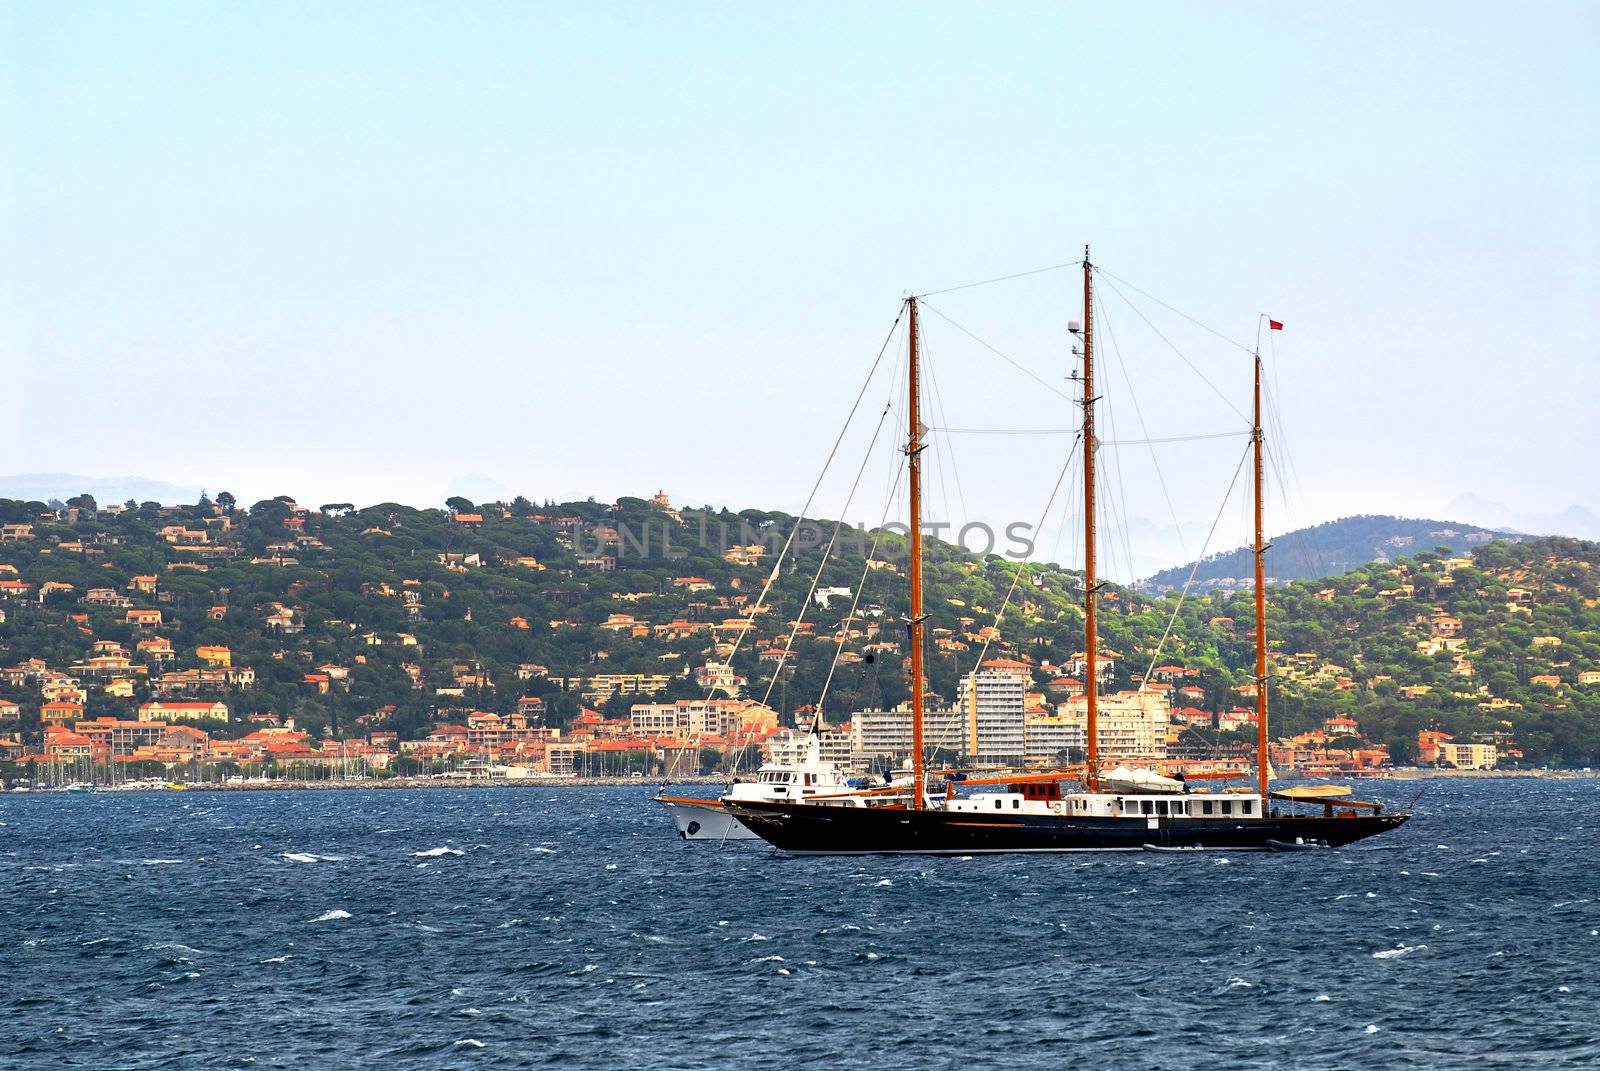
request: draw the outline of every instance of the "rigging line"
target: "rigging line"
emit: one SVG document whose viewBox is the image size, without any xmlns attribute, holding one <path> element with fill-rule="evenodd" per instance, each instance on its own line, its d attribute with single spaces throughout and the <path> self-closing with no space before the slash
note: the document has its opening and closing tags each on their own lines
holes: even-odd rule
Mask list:
<svg viewBox="0 0 1600 1071">
<path fill-rule="evenodd" d="M 994 624 L 994 633 L 987 637 L 974 663 L 974 673 L 984 660 L 995 638 L 999 633 L 999 627 L 1022 575 L 1026 572 L 1031 562 L 1025 559 L 1019 562 L 1004 600 L 995 615 Z M 1052 506 L 1082 441 L 1080 436 L 1069 450 L 1047 501 L 1041 513 L 1039 523 L 1035 530 L 1042 527 L 1049 515 Z"/>
<path fill-rule="evenodd" d="M 1279 386 L 1275 339 L 1270 331 L 1268 340 L 1271 380 L 1264 388 L 1266 405 L 1273 422 L 1274 439 L 1281 445 L 1289 481 L 1284 488 L 1285 495 L 1292 491 L 1297 502 L 1304 503 L 1304 491 L 1295 461 L 1295 454 L 1284 423 L 1280 400 L 1282 396 Z"/>
<path fill-rule="evenodd" d="M 1107 493 L 1104 499 L 1106 517 L 1112 522 L 1106 530 L 1120 537 L 1124 565 L 1129 582 L 1133 579 L 1132 558 L 1126 489 L 1121 455 L 1109 454 L 1101 470 L 1107 485 Z M 1114 437 L 1116 433 L 1116 411 L 1108 398 L 1104 410 L 1108 429 Z M 1108 553 L 1108 563 L 1115 569 L 1115 559 L 1118 548 L 1114 539 Z M 1110 480 L 1115 477 L 1115 498 L 1111 493 Z"/>
<path fill-rule="evenodd" d="M 1222 340 L 1248 353 L 1255 353 L 1252 348 L 1230 337 L 1159 299 L 1131 283 L 1115 275 L 1099 265 L 1094 265 L 1092 270 L 1097 274 L 1104 276 L 1127 287 Z"/>
<path fill-rule="evenodd" d="M 924 301 L 921 306 L 930 311 L 1009 364 L 1047 389 L 1061 397 L 1071 401 L 1071 397 L 1043 378 L 1001 351 L 946 315 L 938 309 Z"/>
<path fill-rule="evenodd" d="M 828 543 L 824 549 L 809 589 L 793 622 L 783 650 L 761 701 L 762 705 L 769 707 L 772 692 L 781 679 L 796 637 L 810 605 L 843 526 L 851 504 L 873 455 L 873 451 L 893 406 L 886 403 L 841 512 L 841 518 L 836 521 Z M 747 739 L 736 754 L 733 768 L 737 770 L 750 741 Z M 737 641 L 743 638 L 744 630 L 736 639 L 735 652 L 737 649 Z M 822 714 L 818 709 L 812 724 Z M 732 656 L 731 652 L 728 659 L 731 665 Z"/>
<path fill-rule="evenodd" d="M 929 297 L 1017 279 L 1039 274 L 1071 268 L 1081 268 L 1083 262 L 1079 260 L 1026 271 L 946 288 L 915 295 L 919 300 Z"/>
<path fill-rule="evenodd" d="M 945 477 L 943 452 L 937 449 L 931 437 L 927 445 L 933 448 L 934 467 L 937 473 L 940 497 L 943 501 L 943 508 L 947 519 L 951 513 L 949 499 L 949 482 Z M 927 380 L 923 390 L 923 410 L 931 412 L 932 404 L 937 397 L 937 385 L 933 375 L 931 364 L 927 358 L 926 335 L 922 338 L 924 345 L 921 351 L 923 355 L 922 368 L 928 373 Z"/>
<path fill-rule="evenodd" d="M 1096 294 L 1100 324 L 1105 330 L 1127 387 L 1127 393 L 1134 408 L 1141 432 L 1146 438 L 1153 466 L 1172 521 L 1182 556 L 1188 557 L 1187 547 L 1167 483 L 1149 437 L 1149 432 L 1134 390 L 1131 378 L 1100 296 Z"/>
<path fill-rule="evenodd" d="M 863 566 L 863 571 L 845 621 L 841 624 L 835 651 L 816 705 L 818 719 L 825 713 L 825 703 L 843 651 L 845 634 L 851 621 L 855 618 L 873 563 L 876 559 L 878 549 L 899 482 L 898 476 L 894 488 L 886 498 L 879 524 L 875 530 L 871 547 Z"/>
<path fill-rule="evenodd" d="M 781 551 L 775 557 L 774 564 L 755 603 L 746 615 L 752 621 L 756 617 L 780 574 L 783 561 L 831 466 L 859 409 L 861 403 L 899 327 L 906 306 L 902 303 L 901 310 L 896 316 L 878 352 L 837 436 L 790 532 Z M 741 630 L 728 657 L 730 665 L 749 630 Z M 709 702 L 718 689 L 715 685 L 708 688 L 705 702 Z M 670 776 L 675 770 L 678 758 L 676 755 L 665 776 Z"/>
<path fill-rule="evenodd" d="M 905 423 L 905 415 L 903 407 L 905 391 L 903 386 L 908 370 L 907 352 L 909 347 L 908 335 L 905 344 L 897 348 L 896 359 L 890 387 L 889 403 L 893 408 L 895 421 L 902 427 Z M 892 460 L 886 471 L 884 490 L 887 495 L 891 487 L 899 484 L 901 466 L 893 456 L 900 452 L 900 447 L 892 442 L 887 447 L 888 455 Z"/>
<path fill-rule="evenodd" d="M 1264 390 L 1267 411 L 1272 422 L 1272 435 L 1264 445 L 1266 456 L 1274 475 L 1276 496 L 1283 509 L 1279 530 L 1285 532 L 1302 528 L 1296 519 L 1303 514 L 1296 506 L 1296 500 L 1303 501 L 1303 493 L 1283 429 L 1274 396 Z M 1320 566 L 1313 564 L 1313 551 L 1310 539 L 1303 535 L 1287 541 L 1286 546 L 1292 544 L 1308 576 L 1326 571 L 1326 556 L 1318 551 L 1316 558 L 1322 561 Z"/>
<path fill-rule="evenodd" d="M 1298 527 L 1294 520 L 1298 515 L 1295 500 L 1304 498 L 1302 493 L 1274 388 L 1277 371 L 1275 357 L 1270 368 L 1273 380 L 1263 384 L 1263 405 L 1270 434 L 1264 445 L 1264 451 L 1274 477 L 1277 501 L 1282 505 L 1283 517 L 1279 530 L 1284 531 Z M 1291 540 L 1308 575 L 1318 571 L 1313 567 L 1308 540 L 1301 538 Z M 1269 332 L 1269 347 L 1276 345 Z"/>
<path fill-rule="evenodd" d="M 1081 524 L 1069 525 L 1068 521 L 1080 507 L 1082 490 L 1081 481 L 1077 481 L 1070 487 L 1068 496 L 1063 499 L 1063 505 L 1052 550 L 1052 558 L 1055 563 L 1079 557 L 1078 536 L 1082 534 L 1080 530 Z M 1062 542 L 1069 530 L 1072 535 L 1072 542 L 1068 545 L 1069 555 L 1064 559 L 1061 553 Z"/>
<path fill-rule="evenodd" d="M 896 317 L 850 409 L 845 422 L 829 451 L 823 467 L 812 487 L 799 515 L 774 563 L 756 602 L 747 615 L 753 620 L 760 610 L 780 574 L 783 562 L 800 528 L 800 521 L 804 520 L 826 475 L 838 453 L 840 447 L 882 359 L 894 337 L 904 314 L 904 305 Z M 735 642 L 730 658 L 736 654 L 745 634 L 742 630 Z M 880 431 L 885 418 L 881 414 L 879 424 Z M 707 701 L 716 689 L 707 694 Z M 874 431 L 874 443 L 879 432 Z"/>
<path fill-rule="evenodd" d="M 1139 439 L 1099 439 L 1099 447 L 1113 447 L 1166 444 L 1248 437 L 1251 433 L 1247 430 L 1180 436 L 1158 437 Z M 938 427 L 929 429 L 947 435 L 1023 435 L 1074 436 L 1080 433 L 1078 428 L 984 428 Z"/>
<path fill-rule="evenodd" d="M 1296 518 L 1303 515 L 1304 492 L 1295 463 L 1294 454 L 1284 426 L 1277 391 L 1264 387 L 1264 400 L 1271 423 L 1271 438 L 1267 444 L 1269 456 L 1273 462 L 1279 483 L 1278 490 L 1284 509 L 1284 520 L 1297 528 Z M 1272 375 L 1276 380 L 1276 368 Z"/>
<path fill-rule="evenodd" d="M 1160 640 L 1157 644 L 1139 690 L 1144 691 L 1185 602 L 1216 531 L 1251 452 L 1248 447 L 1241 457 L 1199 554 L 1192 564 L 1189 576 L 1185 583 Z"/>
<path fill-rule="evenodd" d="M 1119 523 L 1111 530 L 1120 534 L 1126 581 L 1130 586 L 1137 577 L 1134 567 L 1132 550 L 1131 513 L 1128 505 L 1127 488 L 1128 481 L 1124 456 L 1120 454 L 1107 454 L 1107 476 L 1115 474 L 1117 498 L 1107 500 L 1112 515 Z M 1109 396 L 1105 406 L 1109 430 L 1114 439 L 1117 433 L 1117 409 Z"/>
<path fill-rule="evenodd" d="M 951 469 L 954 479 L 958 503 L 960 505 L 963 518 L 969 514 L 960 475 L 958 463 L 953 446 L 946 437 L 945 449 L 949 452 Z M 948 421 L 934 365 L 929 361 L 926 366 L 935 405 L 938 411 L 941 422 Z M 941 481 L 943 477 L 943 469 L 941 464 Z M 945 512 L 949 513 L 948 501 Z"/>
<path fill-rule="evenodd" d="M 809 589 L 794 621 L 784 648 L 762 700 L 763 706 L 767 705 L 773 690 L 781 676 L 799 629 L 810 606 L 817 587 L 843 527 L 851 505 L 865 473 L 891 408 L 887 403 L 880 415 L 880 420 L 864 456 L 841 512 L 840 519 L 836 520 L 831 536 L 822 554 Z"/>
<path fill-rule="evenodd" d="M 1186 729 L 1200 737 L 1202 743 L 1207 749 L 1213 762 L 1226 761 L 1228 756 L 1222 745 L 1220 734 L 1208 740 L 1206 736 L 1206 732 L 1191 724 L 1186 724 Z"/>
<path fill-rule="evenodd" d="M 1237 414 L 1248 424 L 1250 418 L 1223 392 L 1164 334 L 1144 314 L 1114 283 L 1109 283 L 1110 287 L 1149 328 L 1205 383 Z"/>
<path fill-rule="evenodd" d="M 1264 443 L 1265 453 L 1276 479 L 1275 487 L 1277 500 L 1283 507 L 1283 519 L 1279 524 L 1279 530 L 1284 532 L 1299 531 L 1301 527 L 1294 519 L 1296 515 L 1288 496 L 1288 487 L 1281 470 L 1279 461 L 1274 451 L 1274 443 Z M 1309 578 L 1326 571 L 1326 560 L 1319 566 L 1313 564 L 1310 542 L 1307 536 L 1299 535 L 1285 542 L 1286 547 L 1292 545 Z"/>
</svg>

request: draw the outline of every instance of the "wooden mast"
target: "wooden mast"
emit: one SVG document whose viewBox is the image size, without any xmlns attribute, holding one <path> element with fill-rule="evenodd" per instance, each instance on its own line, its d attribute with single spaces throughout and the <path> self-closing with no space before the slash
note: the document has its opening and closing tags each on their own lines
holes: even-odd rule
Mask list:
<svg viewBox="0 0 1600 1071">
<path fill-rule="evenodd" d="M 923 595 L 920 455 L 923 449 L 922 438 L 923 431 L 919 414 L 919 336 L 917 299 L 911 296 L 907 301 L 909 314 L 908 437 L 907 445 L 910 519 L 909 518 L 911 604 L 910 639 L 912 666 L 912 737 L 914 787 L 912 809 L 923 809 L 924 751 L 923 733 L 925 682 L 923 643 Z"/>
<path fill-rule="evenodd" d="M 1262 363 L 1258 350 L 1254 356 L 1254 398 L 1252 435 L 1254 456 L 1254 550 L 1256 664 L 1255 668 L 1258 730 L 1257 778 L 1264 812 L 1268 788 L 1269 749 L 1267 678 L 1266 604 L 1264 582 L 1264 556 L 1266 548 L 1263 526 L 1263 464 L 1264 436 L 1262 422 Z"/>
<path fill-rule="evenodd" d="M 1083 413 L 1082 436 L 1084 483 L 1085 549 L 1085 675 L 1086 719 L 1086 786 L 1091 791 L 1098 790 L 1098 653 L 1096 617 L 1097 599 L 1095 532 L 1095 461 L 1096 444 L 1094 428 L 1092 268 L 1087 245 L 1083 265 Z"/>
</svg>

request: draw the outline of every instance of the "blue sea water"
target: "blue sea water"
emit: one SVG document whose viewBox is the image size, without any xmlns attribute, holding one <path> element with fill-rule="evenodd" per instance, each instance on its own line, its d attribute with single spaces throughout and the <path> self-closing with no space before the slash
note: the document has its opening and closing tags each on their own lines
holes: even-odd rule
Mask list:
<svg viewBox="0 0 1600 1071">
<path fill-rule="evenodd" d="M 800 859 L 761 847 L 680 843 L 644 787 L 0 796 L 0 973 L 7 994 L 0 1022 L 0 1066 L 11 1068 L 586 1068 L 1227 1067 L 1231 1068 L 1600 1067 L 1600 780 L 1432 782 L 1410 826 L 1342 851 L 1289 854 Z M 1371 792 L 1400 803 L 1418 786 L 1388 782 Z"/>
</svg>

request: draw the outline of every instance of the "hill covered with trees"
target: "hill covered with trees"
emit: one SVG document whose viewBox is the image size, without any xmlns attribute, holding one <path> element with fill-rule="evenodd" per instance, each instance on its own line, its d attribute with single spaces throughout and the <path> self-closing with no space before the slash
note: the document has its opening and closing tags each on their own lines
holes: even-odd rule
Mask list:
<svg viewBox="0 0 1600 1071">
<path fill-rule="evenodd" d="M 1451 522 L 1380 515 L 1350 516 L 1273 537 L 1265 559 L 1269 583 L 1336 576 L 1372 562 L 1389 562 L 1423 549 L 1464 552 L 1493 541 L 1517 542 L 1530 537 L 1518 533 Z M 1196 588 L 1233 587 L 1249 584 L 1254 568 L 1252 551 L 1246 546 L 1208 556 L 1196 564 L 1192 562 L 1158 572 L 1137 585 L 1141 591 L 1156 593 L 1184 586 L 1193 570 Z"/>
<path fill-rule="evenodd" d="M 186 507 L 142 503 L 106 508 L 82 496 L 60 506 L 0 499 L 0 669 L 37 661 L 82 691 L 88 714 L 130 717 L 139 703 L 167 692 L 226 701 L 237 734 L 253 712 L 293 715 L 300 727 L 343 737 L 383 727 L 413 738 L 470 710 L 512 711 L 523 696 L 540 696 L 557 724 L 589 705 L 619 715 L 642 699 L 703 698 L 710 687 L 736 688 L 789 716 L 827 692 L 827 719 L 906 698 L 904 541 L 892 533 L 845 532 L 824 564 L 830 522 L 802 522 L 769 597 L 757 603 L 796 520 L 766 511 L 676 510 L 663 501 L 448 503 L 447 510 L 331 503 L 312 510 L 281 497 L 242 508 L 225 494 Z M 1554 538 L 1477 546 L 1469 559 L 1435 548 L 1355 568 L 1332 580 L 1291 582 L 1270 589 L 1276 735 L 1313 727 L 1335 712 L 1356 716 L 1365 734 L 1406 759 L 1424 727 L 1497 740 L 1530 763 L 1597 764 L 1600 751 L 1600 545 Z M 931 687 L 948 697 L 981 653 L 1030 660 L 1041 685 L 1081 653 L 1081 575 L 1054 565 L 1020 566 L 1001 557 L 976 558 L 935 539 L 927 552 Z M 1213 710 L 1249 702 L 1253 616 L 1250 592 L 1145 595 L 1110 586 L 1103 590 L 1103 643 L 1117 655 L 1111 685 L 1127 688 L 1156 663 L 1188 668 L 1192 705 Z M 37 739 L 44 696 L 39 676 L 6 671 L 0 692 L 17 710 L 0 732 Z M 1176 610 L 1176 624 L 1164 649 L 1156 646 Z M 998 633 L 989 630 L 1016 583 Z"/>
</svg>

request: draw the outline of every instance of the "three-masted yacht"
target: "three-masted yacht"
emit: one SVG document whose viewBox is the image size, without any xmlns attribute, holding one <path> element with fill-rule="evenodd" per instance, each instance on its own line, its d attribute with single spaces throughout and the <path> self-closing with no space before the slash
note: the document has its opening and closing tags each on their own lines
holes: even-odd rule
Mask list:
<svg viewBox="0 0 1600 1071">
<path fill-rule="evenodd" d="M 823 807 L 792 800 L 724 798 L 720 803 L 748 829 L 784 851 L 799 854 L 945 854 L 1101 851 L 1288 850 L 1340 846 L 1397 828 L 1410 818 L 1408 813 L 1386 813 L 1382 804 L 1351 799 L 1340 786 L 1308 786 L 1273 792 L 1270 786 L 1262 485 L 1263 481 L 1262 364 L 1256 351 L 1252 432 L 1254 473 L 1255 683 L 1258 740 L 1254 787 L 1211 791 L 1146 770 L 1103 770 L 1098 725 L 1097 581 L 1095 546 L 1095 416 L 1093 267 L 1086 249 L 1083 264 L 1083 321 L 1070 327 L 1080 341 L 1085 543 L 1084 616 L 1086 723 L 1086 761 L 1081 769 L 966 780 L 960 797 L 950 779 L 941 798 L 928 794 L 923 731 L 925 694 L 921 494 L 921 460 L 927 430 L 919 419 L 919 346 L 917 297 L 907 297 L 909 355 L 907 469 L 909 497 L 912 760 L 914 791 L 904 804 L 870 807 Z"/>
</svg>

